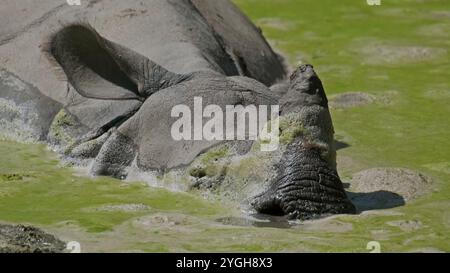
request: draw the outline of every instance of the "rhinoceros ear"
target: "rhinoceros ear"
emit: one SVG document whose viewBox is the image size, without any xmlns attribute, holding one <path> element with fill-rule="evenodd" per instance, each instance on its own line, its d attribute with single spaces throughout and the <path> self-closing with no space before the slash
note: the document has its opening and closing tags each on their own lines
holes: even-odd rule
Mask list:
<svg viewBox="0 0 450 273">
<path fill-rule="evenodd" d="M 161 89 L 184 80 L 186 77 L 172 73 L 145 57 L 127 48 L 107 40 L 101 36 L 89 25 L 78 24 L 65 27 L 52 36 L 48 49 L 48 51 L 61 67 L 72 85 L 80 95 L 88 98 L 101 99 L 137 99 L 142 100 Z"/>
</svg>

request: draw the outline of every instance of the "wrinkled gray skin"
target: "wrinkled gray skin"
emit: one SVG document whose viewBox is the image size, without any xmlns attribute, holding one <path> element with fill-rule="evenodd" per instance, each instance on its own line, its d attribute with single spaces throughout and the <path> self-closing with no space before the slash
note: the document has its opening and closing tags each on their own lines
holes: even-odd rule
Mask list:
<svg viewBox="0 0 450 273">
<path fill-rule="evenodd" d="M 292 74 L 288 92 L 280 100 L 282 115 L 286 115 L 290 113 L 298 113 L 302 118 L 303 124 L 310 134 L 307 138 L 300 136 L 288 145 L 279 164 L 276 177 L 267 191 L 254 199 L 253 205 L 259 212 L 276 215 L 287 215 L 291 218 L 306 219 L 314 218 L 324 214 L 355 213 L 355 208 L 348 199 L 346 195 L 339 177 L 335 169 L 335 150 L 333 146 L 333 129 L 326 96 L 321 82 L 311 65 L 302 65 Z"/>
<path fill-rule="evenodd" d="M 225 105 L 268 105 L 281 104 L 281 114 L 297 113 L 308 132 L 308 137 L 298 136 L 290 143 L 277 167 L 277 175 L 265 192 L 253 199 L 252 203 L 257 212 L 280 215 L 287 215 L 291 218 L 306 219 L 322 215 L 354 212 L 354 208 L 348 200 L 335 169 L 335 151 L 333 145 L 333 129 L 325 93 L 319 79 L 311 66 L 303 65 L 293 73 L 289 82 L 283 82 L 286 73 L 279 57 L 272 50 L 256 27 L 230 1 L 182 0 L 82 1 L 82 7 L 72 7 L 59 0 L 31 1 L 6 0 L 2 5 L 0 40 L 0 112 L 1 134 L 6 137 L 25 140 L 46 141 L 68 158 L 93 159 L 92 174 L 123 178 L 127 176 L 127 169 L 134 161 L 141 170 L 165 171 L 185 168 L 201 154 L 223 142 L 217 141 L 175 141 L 171 136 L 171 126 L 176 119 L 170 116 L 172 107 L 183 103 L 193 109 L 193 97 L 203 97 L 203 105 L 216 104 L 225 109 Z"/>
</svg>

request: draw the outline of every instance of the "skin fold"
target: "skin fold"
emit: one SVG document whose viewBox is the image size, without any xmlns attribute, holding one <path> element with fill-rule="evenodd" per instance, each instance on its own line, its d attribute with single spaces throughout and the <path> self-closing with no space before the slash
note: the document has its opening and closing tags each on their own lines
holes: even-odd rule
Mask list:
<svg viewBox="0 0 450 273">
<path fill-rule="evenodd" d="M 294 219 L 310 219 L 321 215 L 328 214 L 355 213 L 355 208 L 347 198 L 341 181 L 335 169 L 335 149 L 333 145 L 333 136 L 334 132 L 328 107 L 328 102 L 321 82 L 311 65 L 302 65 L 292 74 L 288 92 L 280 100 L 283 114 L 296 113 L 300 116 L 303 124 L 309 131 L 309 136 L 301 135 L 289 144 L 283 155 L 278 168 L 276 177 L 272 182 L 268 190 L 254 199 L 252 204 L 256 210 L 262 213 L 277 215 L 286 215 Z"/>
</svg>

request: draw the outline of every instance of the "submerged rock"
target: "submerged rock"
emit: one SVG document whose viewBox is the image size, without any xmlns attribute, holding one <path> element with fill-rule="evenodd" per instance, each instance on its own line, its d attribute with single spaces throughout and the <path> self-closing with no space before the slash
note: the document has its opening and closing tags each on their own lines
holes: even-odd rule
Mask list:
<svg viewBox="0 0 450 273">
<path fill-rule="evenodd" d="M 143 204 L 135 204 L 131 203 L 133 204 L 126 204 L 108 205 L 104 205 L 102 206 L 83 209 L 83 211 L 90 212 L 136 212 L 147 211 L 151 210 L 151 207 L 147 205 Z"/>
<path fill-rule="evenodd" d="M 385 43 L 380 41 L 376 41 L 368 39 L 361 43 L 361 47 L 356 50 L 365 60 L 367 64 L 376 65 L 410 64 L 411 64 L 433 60 L 443 57 L 448 53 L 448 49 L 442 48 L 426 47 L 419 45 L 406 45 L 390 43 Z"/>
<path fill-rule="evenodd" d="M 375 102 L 375 97 L 369 94 L 361 92 L 349 92 L 345 93 L 339 94 L 333 97 L 330 101 L 330 107 L 338 109 L 341 108 L 348 108 L 366 105 L 370 104 L 374 102 Z"/>
<path fill-rule="evenodd" d="M 351 200 L 355 203 L 359 210 L 376 209 L 389 208 L 399 206 L 418 198 L 431 191 L 433 183 L 430 178 L 416 171 L 400 168 L 375 168 L 360 172 L 354 175 L 351 181 L 352 192 L 358 193 L 350 193 Z"/>
</svg>

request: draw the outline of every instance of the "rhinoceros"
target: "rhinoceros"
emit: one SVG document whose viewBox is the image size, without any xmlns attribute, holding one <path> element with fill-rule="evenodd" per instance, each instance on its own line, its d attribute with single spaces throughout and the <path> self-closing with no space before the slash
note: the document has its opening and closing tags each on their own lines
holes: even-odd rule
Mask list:
<svg viewBox="0 0 450 273">
<path fill-rule="evenodd" d="M 74 164 L 87 164 L 92 174 L 125 179 L 136 171 L 157 173 L 157 178 L 185 185 L 187 190 L 199 189 L 219 193 L 241 202 L 259 213 L 286 216 L 292 219 L 307 219 L 329 214 L 352 213 L 356 210 L 347 197 L 336 169 L 333 128 L 326 95 L 322 83 L 311 65 L 301 65 L 288 77 L 282 58 L 272 50 L 259 29 L 230 1 L 186 0 L 81 0 L 79 5 L 72 5 L 78 1 L 49 0 L 3 0 L 0 13 L 0 136 L 21 141 L 44 142 L 61 154 L 62 158 Z M 277 150 L 265 151 L 258 149 L 263 143 L 254 139 L 236 140 L 174 139 L 171 132 L 174 121 L 172 110 L 177 105 L 194 106 L 196 98 L 201 98 L 204 105 L 215 105 L 225 108 L 229 105 L 279 105 L 279 146 Z"/>
</svg>

